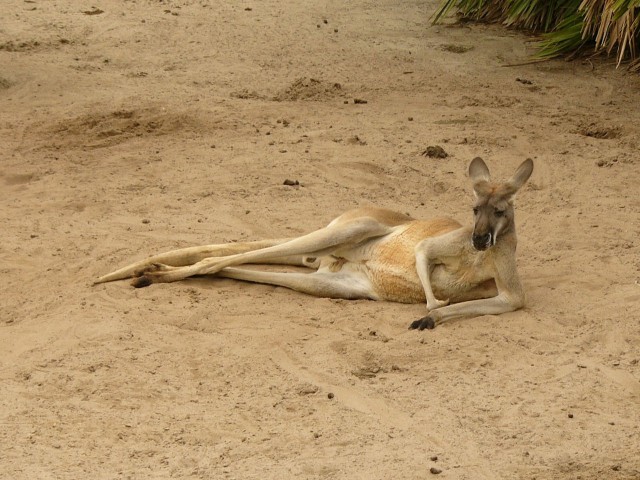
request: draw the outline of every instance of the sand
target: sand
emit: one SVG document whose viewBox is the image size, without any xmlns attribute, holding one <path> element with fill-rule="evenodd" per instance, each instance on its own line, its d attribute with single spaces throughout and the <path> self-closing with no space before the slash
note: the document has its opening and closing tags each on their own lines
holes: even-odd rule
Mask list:
<svg viewBox="0 0 640 480">
<path fill-rule="evenodd" d="M 0 28 L 0 273 L 0 479 L 135 479 L 152 478 L 273 479 L 640 479 L 640 210 L 639 182 L 640 78 L 616 67 L 612 58 L 523 64 L 534 50 L 533 37 L 490 25 L 430 25 L 437 1 L 340 2 L 163 0 L 77 2 L 70 0 L 5 0 Z M 518 265 L 527 293 L 527 307 L 513 313 L 455 321 L 430 331 L 408 331 L 408 324 L 424 315 L 425 306 L 315 298 L 281 288 L 201 277 L 137 290 L 122 282 L 91 286 L 96 277 L 154 253 L 201 244 L 295 236 L 323 226 L 346 209 L 375 204 L 422 218 L 445 215 L 470 224 L 472 195 L 466 171 L 471 158 L 483 157 L 496 178 L 507 178 L 525 158 L 533 158 L 536 171 L 517 197 Z M 441 147 L 445 158 L 425 156 L 428 147 Z"/>
</svg>

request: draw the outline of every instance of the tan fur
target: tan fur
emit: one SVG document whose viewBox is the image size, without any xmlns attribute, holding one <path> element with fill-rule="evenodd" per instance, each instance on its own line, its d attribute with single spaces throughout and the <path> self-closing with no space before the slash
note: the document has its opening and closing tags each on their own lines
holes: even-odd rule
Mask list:
<svg viewBox="0 0 640 480">
<path fill-rule="evenodd" d="M 349 221 L 363 217 L 374 217 L 380 223 L 390 226 L 396 226 L 408 223 L 414 220 L 413 218 L 405 214 L 383 208 L 373 207 L 362 207 L 356 209 L 350 210 L 342 214 L 331 222 L 329 225 L 336 224 L 342 224 Z"/>
<path fill-rule="evenodd" d="M 212 275 L 254 282 L 285 286 L 311 295 L 351 299 L 364 298 L 408 303 L 427 302 L 428 316 L 411 323 L 410 328 L 430 328 L 450 318 L 502 313 L 519 308 L 524 304 L 524 294 L 517 272 L 515 261 L 516 240 L 512 200 L 516 192 L 530 176 L 533 166 L 531 160 L 525 161 L 508 182 L 497 184 L 491 182 L 488 167 L 477 157 L 470 163 L 469 170 L 476 196 L 474 228 L 463 227 L 453 219 L 414 220 L 407 215 L 389 210 L 372 207 L 349 210 L 335 219 L 324 228 L 296 238 L 212 245 L 170 251 L 130 265 L 98 279 L 96 283 L 134 277 L 133 286 L 141 287 L 160 282 L 172 282 L 196 275 Z M 314 273 L 280 272 L 234 268 L 247 263 L 296 265 L 316 269 Z"/>
<path fill-rule="evenodd" d="M 457 221 L 447 218 L 440 218 L 429 221 L 411 221 L 396 233 L 377 242 L 373 250 L 372 258 L 368 262 L 368 271 L 371 282 L 382 300 L 393 301 L 403 303 L 425 303 L 425 296 L 424 289 L 416 271 L 415 245 L 426 238 L 438 236 L 462 227 Z"/>
</svg>

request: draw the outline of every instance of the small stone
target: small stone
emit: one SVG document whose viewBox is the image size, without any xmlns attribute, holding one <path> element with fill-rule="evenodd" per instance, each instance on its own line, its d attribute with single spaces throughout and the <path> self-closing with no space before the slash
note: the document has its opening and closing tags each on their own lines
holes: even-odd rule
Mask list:
<svg viewBox="0 0 640 480">
<path fill-rule="evenodd" d="M 434 462 L 438 460 L 438 456 L 434 456 L 430 457 L 430 460 Z"/>
<path fill-rule="evenodd" d="M 142 219 L 142 223 L 145 224 L 149 224 L 150 222 L 150 220 L 145 218 L 146 219 Z"/>
<path fill-rule="evenodd" d="M 574 419 L 574 415 L 571 413 L 569 413 L 568 416 L 568 418 L 572 419 L 573 417 Z"/>
<path fill-rule="evenodd" d="M 298 180 L 294 180 L 286 179 L 285 180 L 283 183 L 283 185 L 290 186 L 299 186 L 300 184 Z"/>
<path fill-rule="evenodd" d="M 309 384 L 307 385 L 303 385 L 298 391 L 299 395 L 312 395 L 318 392 L 320 388 L 315 385 L 311 385 Z"/>
<path fill-rule="evenodd" d="M 431 467 L 430 469 L 430 473 L 436 475 L 442 473 L 442 470 L 438 468 L 434 467 Z"/>
<path fill-rule="evenodd" d="M 91 10 L 84 11 L 81 13 L 84 13 L 86 15 L 99 15 L 103 13 L 104 13 L 104 11 L 98 8 L 94 7 L 93 6 Z"/>
<path fill-rule="evenodd" d="M 329 392 L 327 396 L 329 400 L 330 399 L 333 399 L 334 397 L 334 393 L 330 392 Z"/>
</svg>

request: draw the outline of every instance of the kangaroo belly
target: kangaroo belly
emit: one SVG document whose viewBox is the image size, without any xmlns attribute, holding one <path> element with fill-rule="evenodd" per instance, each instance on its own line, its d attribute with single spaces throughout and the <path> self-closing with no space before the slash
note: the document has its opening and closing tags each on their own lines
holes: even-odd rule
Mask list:
<svg viewBox="0 0 640 480">
<path fill-rule="evenodd" d="M 379 269 L 376 263 L 368 266 L 368 275 L 375 290 L 381 300 L 403 303 L 422 303 L 426 302 L 423 286 L 415 270 L 415 262 L 412 270 L 407 270 L 385 266 Z M 488 280 L 481 277 L 471 278 L 467 275 L 462 275 L 457 272 L 448 271 L 442 266 L 436 266 L 431 275 L 431 285 L 435 296 L 439 299 L 449 299 L 453 303 L 475 298 L 475 291 L 477 287 L 484 284 Z M 478 299 L 489 295 L 485 295 L 485 290 L 489 291 L 491 286 L 487 285 L 482 291 L 478 290 Z"/>
<path fill-rule="evenodd" d="M 423 287 L 417 274 L 415 262 L 415 248 L 418 243 L 426 238 L 440 235 L 457 229 L 462 226 L 454 220 L 446 218 L 441 218 L 428 221 L 414 221 L 400 227 L 392 234 L 380 240 L 373 246 L 372 254 L 366 263 L 368 274 L 371 282 L 380 299 L 404 303 L 418 303 L 425 302 L 425 296 Z M 460 283 L 455 272 L 436 267 L 432 281 L 432 285 L 436 296 L 443 298 L 455 297 L 454 293 L 469 287 Z"/>
</svg>

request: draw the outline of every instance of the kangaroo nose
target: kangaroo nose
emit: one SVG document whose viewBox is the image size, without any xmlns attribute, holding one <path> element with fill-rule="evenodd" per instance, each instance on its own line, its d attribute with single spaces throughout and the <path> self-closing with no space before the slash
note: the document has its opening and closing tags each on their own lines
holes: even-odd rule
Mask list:
<svg viewBox="0 0 640 480">
<path fill-rule="evenodd" d="M 472 239 L 473 245 L 475 249 L 480 251 L 485 250 L 490 246 L 491 242 L 491 233 L 487 233 L 482 235 L 473 234 Z"/>
</svg>

